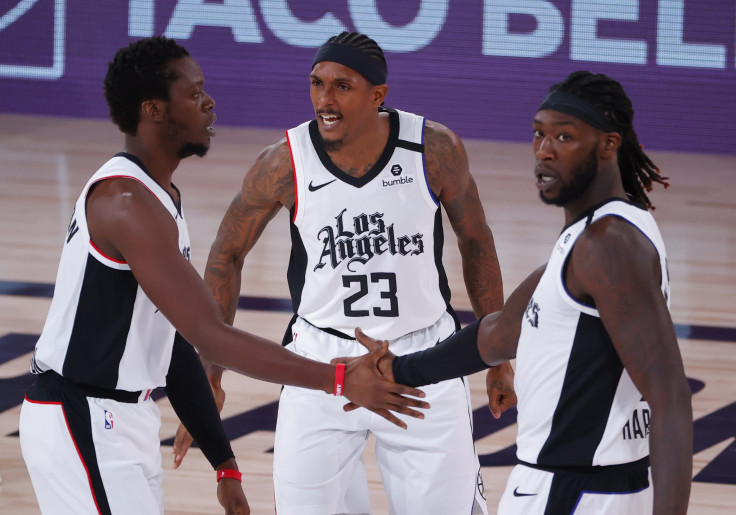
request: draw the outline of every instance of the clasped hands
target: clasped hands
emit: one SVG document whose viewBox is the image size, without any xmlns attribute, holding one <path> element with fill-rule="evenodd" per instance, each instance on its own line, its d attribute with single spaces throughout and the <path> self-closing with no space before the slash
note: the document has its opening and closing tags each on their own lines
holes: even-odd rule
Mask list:
<svg viewBox="0 0 736 515">
<path fill-rule="evenodd" d="M 505 362 L 489 369 L 486 378 L 486 384 L 488 399 L 488 406 L 494 418 L 498 419 L 503 412 L 516 405 L 517 399 L 514 389 L 514 371 L 510 362 Z M 393 411 L 417 418 L 424 418 L 423 413 L 416 411 L 412 407 L 428 409 L 430 404 L 403 396 L 407 395 L 423 398 L 425 394 L 420 390 L 404 386 L 391 394 L 394 402 L 385 407 L 375 408 L 358 401 L 355 392 L 345 392 L 351 401 L 343 407 L 346 412 L 354 410 L 362 406 L 380 415 L 395 424 L 405 429 L 406 424 L 389 412 Z M 364 334 L 360 328 L 356 328 L 355 333 L 357 341 L 367 348 L 370 353 L 359 358 L 334 358 L 331 363 L 345 363 L 349 366 L 363 362 L 362 365 L 367 366 L 374 376 L 378 373 L 392 385 L 394 381 L 393 370 L 393 361 L 396 356 L 388 349 L 388 341 L 374 339 Z"/>
<path fill-rule="evenodd" d="M 355 329 L 356 340 L 369 350 L 368 354 L 360 357 L 334 358 L 331 363 L 346 363 L 345 389 L 344 394 L 350 401 L 342 408 L 347 412 L 363 407 L 377 414 L 403 429 L 407 427 L 405 422 L 397 417 L 394 412 L 420 419 L 424 418 L 424 414 L 416 409 L 427 409 L 431 406 L 420 398 L 426 397 L 424 392 L 415 388 L 395 383 L 392 370 L 392 363 L 395 356 L 388 348 L 388 341 L 374 339 L 364 334 L 359 327 Z"/>
</svg>

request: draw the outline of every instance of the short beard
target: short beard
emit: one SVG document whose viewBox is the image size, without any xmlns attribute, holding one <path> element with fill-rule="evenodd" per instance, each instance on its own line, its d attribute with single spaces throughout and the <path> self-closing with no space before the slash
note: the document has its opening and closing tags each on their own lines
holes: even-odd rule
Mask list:
<svg viewBox="0 0 736 515">
<path fill-rule="evenodd" d="M 343 139 L 335 141 L 327 141 L 322 138 L 323 146 L 326 152 L 333 152 L 337 151 L 341 149 L 344 143 Z"/>
<path fill-rule="evenodd" d="M 193 155 L 200 157 L 204 157 L 207 153 L 209 149 L 209 145 L 199 143 L 185 142 L 186 135 L 189 131 L 185 125 L 173 119 L 169 116 L 167 119 L 167 127 L 169 136 L 180 144 L 177 154 L 177 159 L 184 159 Z"/>
<path fill-rule="evenodd" d="M 540 190 L 540 198 L 546 204 L 560 206 L 564 206 L 578 199 L 590 186 L 597 175 L 598 167 L 598 162 L 596 149 L 594 148 L 589 155 L 585 162 L 574 170 L 569 184 L 562 188 L 557 196 L 553 198 L 546 198 Z"/>
<path fill-rule="evenodd" d="M 204 157 L 207 153 L 210 148 L 206 145 L 198 143 L 185 143 L 179 148 L 177 156 L 180 159 L 184 159 L 193 155 L 200 157 Z"/>
</svg>

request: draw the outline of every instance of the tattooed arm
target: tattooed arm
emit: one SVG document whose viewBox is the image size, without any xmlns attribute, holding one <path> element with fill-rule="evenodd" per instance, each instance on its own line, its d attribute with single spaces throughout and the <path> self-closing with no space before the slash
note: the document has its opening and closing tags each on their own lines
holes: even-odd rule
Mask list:
<svg viewBox="0 0 736 515">
<path fill-rule="evenodd" d="M 288 146 L 285 139 L 263 150 L 245 176 L 241 190 L 234 197 L 221 223 L 215 240 L 209 254 L 204 276 L 206 282 L 213 292 L 221 311 L 224 320 L 229 324 L 233 323 L 241 286 L 241 273 L 245 257 L 253 247 L 267 225 L 283 205 L 289 210 L 294 204 L 293 174 Z"/>
<path fill-rule="evenodd" d="M 462 259 L 463 273 L 467 291 L 475 314 L 479 316 L 501 310 L 503 303 L 503 293 L 501 275 L 492 233 L 487 223 L 483 207 L 479 197 L 476 184 L 469 170 L 468 158 L 464 146 L 459 138 L 448 128 L 428 120 L 425 129 L 425 153 L 426 171 L 431 189 L 446 210 L 449 220 L 456 235 Z"/>
<path fill-rule="evenodd" d="M 245 176 L 241 190 L 236 194 L 224 216 L 209 254 L 204 275 L 205 282 L 214 294 L 223 319 L 229 325 L 233 324 L 241 288 L 241 276 L 245 257 L 255 244 L 265 228 L 283 205 L 289 210 L 294 202 L 294 185 L 290 154 L 287 142 L 283 140 L 263 150 Z M 222 368 L 209 362 L 203 362 L 216 395 L 221 391 Z M 221 399 L 224 403 L 224 392 Z"/>
<path fill-rule="evenodd" d="M 426 171 L 431 189 L 444 207 L 457 238 L 462 260 L 463 274 L 466 287 L 476 317 L 501 310 L 503 303 L 503 289 L 500 269 L 491 229 L 488 225 L 475 182 L 470 172 L 467 155 L 462 141 L 448 128 L 438 123 L 427 121 L 425 129 L 425 153 Z M 497 419 L 504 410 L 516 404 L 516 398 L 513 388 L 513 370 L 509 362 L 489 369 L 486 380 L 489 399 L 489 407 Z"/>
<path fill-rule="evenodd" d="M 284 139 L 263 150 L 246 174 L 241 189 L 234 197 L 221 223 L 215 240 L 209 254 L 204 276 L 205 281 L 214 295 L 223 320 L 229 325 L 233 324 L 240 293 L 242 269 L 246 255 L 253 247 L 265 228 L 282 206 L 290 209 L 294 202 L 293 174 L 288 143 Z M 225 401 L 225 393 L 221 385 L 223 368 L 216 364 L 202 359 L 218 407 L 221 411 Z M 173 447 L 175 469 L 180 465 L 193 439 L 181 424 Z"/>
</svg>

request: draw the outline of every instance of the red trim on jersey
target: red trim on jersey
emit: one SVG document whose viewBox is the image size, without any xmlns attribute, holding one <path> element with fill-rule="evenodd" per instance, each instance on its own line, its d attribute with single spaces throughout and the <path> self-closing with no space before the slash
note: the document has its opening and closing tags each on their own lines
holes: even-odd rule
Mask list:
<svg viewBox="0 0 736 515">
<path fill-rule="evenodd" d="M 97 251 L 97 252 L 107 259 L 116 263 L 121 264 L 127 264 L 127 262 L 126 261 L 122 261 L 109 257 L 98 248 L 90 238 L 89 244 Z"/>
<path fill-rule="evenodd" d="M 91 494 L 99 515 L 101 511 L 92 485 L 91 478 L 88 468 L 83 458 L 70 428 L 64 408 L 61 402 L 47 401 L 38 401 L 29 399 L 25 395 L 25 400 L 30 403 L 41 404 L 54 404 L 60 406 L 72 442 L 87 475 Z"/>
<path fill-rule="evenodd" d="M 294 191 L 295 202 L 294 207 L 294 215 L 292 221 L 293 223 L 296 218 L 298 210 L 298 193 L 296 172 L 296 168 L 294 162 L 293 153 L 291 149 L 291 145 L 288 133 L 286 130 L 286 135 L 287 143 L 289 146 L 291 162 L 292 162 L 293 175 Z"/>
<path fill-rule="evenodd" d="M 61 405 L 61 403 L 57 401 L 41 401 L 29 399 L 26 395 L 23 399 L 30 403 L 39 404 L 52 404 Z"/>
<path fill-rule="evenodd" d="M 138 178 L 133 176 L 125 175 L 110 175 L 112 176 L 103 177 L 90 184 L 85 193 L 85 199 L 93 185 L 108 179 L 117 178 L 122 178 L 135 180 L 145 187 L 149 192 L 161 202 L 163 203 L 153 190 L 152 190 L 142 181 Z M 127 261 L 122 261 L 109 257 L 98 248 L 90 238 L 90 243 L 95 249 L 99 253 L 104 257 L 109 260 L 119 264 L 127 264 Z"/>
</svg>

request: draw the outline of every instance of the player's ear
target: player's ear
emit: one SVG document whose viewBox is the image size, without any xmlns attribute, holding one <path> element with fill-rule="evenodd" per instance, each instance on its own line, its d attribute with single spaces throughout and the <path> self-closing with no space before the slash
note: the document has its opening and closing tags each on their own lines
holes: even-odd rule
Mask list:
<svg viewBox="0 0 736 515">
<path fill-rule="evenodd" d="M 163 117 L 163 108 L 162 101 L 158 99 L 145 100 L 147 101 L 142 102 L 141 107 L 141 118 L 146 118 L 152 121 L 160 121 Z"/>
<path fill-rule="evenodd" d="M 622 138 L 620 134 L 616 132 L 603 133 L 601 148 L 601 157 L 604 159 L 609 159 L 616 156 L 619 148 L 621 146 Z"/>
<path fill-rule="evenodd" d="M 377 107 L 383 104 L 387 94 L 388 88 L 388 84 L 384 84 L 380 85 L 374 85 L 372 93 L 373 93 L 373 104 Z"/>
</svg>

